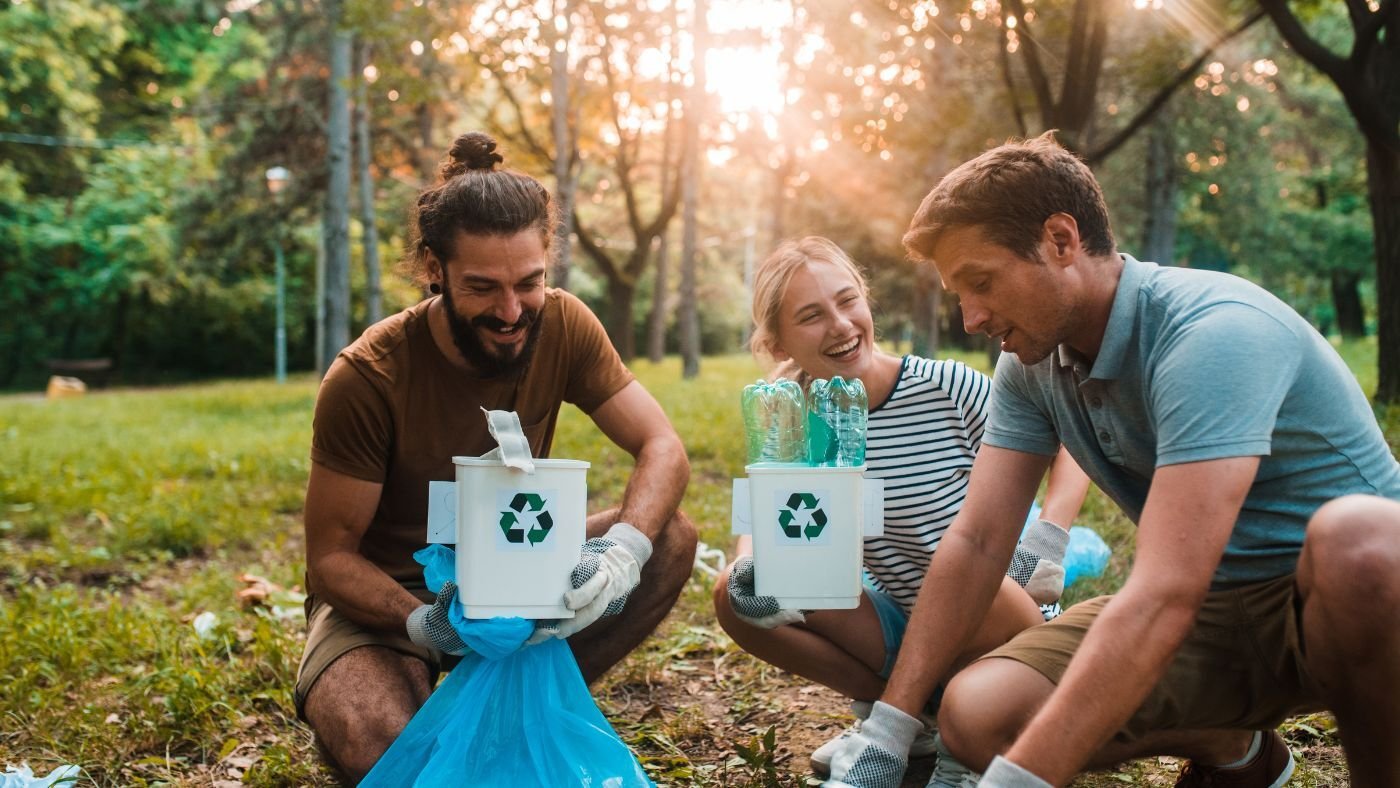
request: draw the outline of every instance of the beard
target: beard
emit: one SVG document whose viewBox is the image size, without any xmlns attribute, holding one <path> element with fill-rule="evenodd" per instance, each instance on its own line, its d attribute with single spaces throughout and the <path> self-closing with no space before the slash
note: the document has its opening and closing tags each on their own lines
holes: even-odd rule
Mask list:
<svg viewBox="0 0 1400 788">
<path fill-rule="evenodd" d="M 450 289 L 444 287 L 442 297 L 453 343 L 465 359 L 483 378 L 503 377 L 527 368 L 532 358 L 542 327 L 538 310 L 523 310 L 520 319 L 511 325 L 491 315 L 481 315 L 468 319 L 462 318 L 455 308 Z M 513 346 L 487 342 L 481 337 L 480 330 L 506 330 L 513 327 L 526 330 L 525 340 L 518 350 Z"/>
</svg>

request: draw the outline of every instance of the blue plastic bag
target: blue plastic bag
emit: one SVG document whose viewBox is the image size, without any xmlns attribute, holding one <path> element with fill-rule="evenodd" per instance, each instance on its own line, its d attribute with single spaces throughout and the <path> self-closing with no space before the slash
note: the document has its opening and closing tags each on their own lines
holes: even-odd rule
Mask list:
<svg viewBox="0 0 1400 788">
<path fill-rule="evenodd" d="M 1082 577 L 1097 577 L 1102 575 L 1106 567 L 1111 552 L 1109 547 L 1096 532 L 1087 527 L 1073 526 L 1070 530 L 1070 537 L 1065 556 L 1065 584 L 1066 588 Z"/>
<path fill-rule="evenodd" d="M 567 643 L 554 638 L 524 649 L 520 647 L 534 625 L 525 619 L 499 618 L 482 621 L 460 619 L 459 605 L 453 605 L 449 615 L 456 629 L 476 652 L 465 656 L 430 697 L 360 785 L 364 786 L 471 786 L 483 788 L 586 786 L 593 788 L 631 788 L 654 785 L 595 704 Z M 424 566 L 428 588 L 435 590 L 456 575 L 451 549 L 436 544 L 414 555 Z"/>
</svg>

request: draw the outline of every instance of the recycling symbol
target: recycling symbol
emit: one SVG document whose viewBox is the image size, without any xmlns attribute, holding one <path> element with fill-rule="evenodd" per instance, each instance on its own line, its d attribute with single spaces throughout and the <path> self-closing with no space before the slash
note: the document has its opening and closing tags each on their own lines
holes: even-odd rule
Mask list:
<svg viewBox="0 0 1400 788">
<path fill-rule="evenodd" d="M 792 539 L 799 539 L 805 536 L 809 540 L 816 538 L 821 534 L 828 522 L 827 514 L 819 507 L 819 502 L 816 496 L 810 493 L 792 493 L 787 500 L 786 505 L 780 508 L 778 522 L 785 535 Z"/>
<path fill-rule="evenodd" d="M 527 541 L 532 546 L 545 540 L 553 527 L 552 516 L 544 509 L 546 502 L 538 493 L 516 493 L 512 499 L 507 510 L 500 512 L 499 526 L 508 542 L 514 544 L 522 544 Z"/>
</svg>

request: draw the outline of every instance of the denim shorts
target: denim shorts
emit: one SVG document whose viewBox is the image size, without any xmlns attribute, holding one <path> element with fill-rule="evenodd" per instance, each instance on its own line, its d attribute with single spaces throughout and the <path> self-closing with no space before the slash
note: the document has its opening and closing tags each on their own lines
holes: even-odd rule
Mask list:
<svg viewBox="0 0 1400 788">
<path fill-rule="evenodd" d="M 863 586 L 863 592 L 870 600 L 879 620 L 883 636 L 886 656 L 885 662 L 878 674 L 882 679 L 888 679 L 891 673 L 907 627 L 908 615 L 900 604 L 890 595 L 875 588 L 867 579 Z"/>
</svg>

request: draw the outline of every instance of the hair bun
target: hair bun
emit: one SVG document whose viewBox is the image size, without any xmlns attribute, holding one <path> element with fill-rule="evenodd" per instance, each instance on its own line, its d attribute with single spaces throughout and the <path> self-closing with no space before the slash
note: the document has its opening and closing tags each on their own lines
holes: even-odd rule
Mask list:
<svg viewBox="0 0 1400 788">
<path fill-rule="evenodd" d="M 498 143 L 490 136 L 481 132 L 469 132 L 458 137 L 450 148 L 448 159 L 444 161 L 440 171 L 445 180 L 469 170 L 481 170 L 492 171 L 496 164 L 503 163 L 503 156 L 495 152 Z"/>
</svg>

